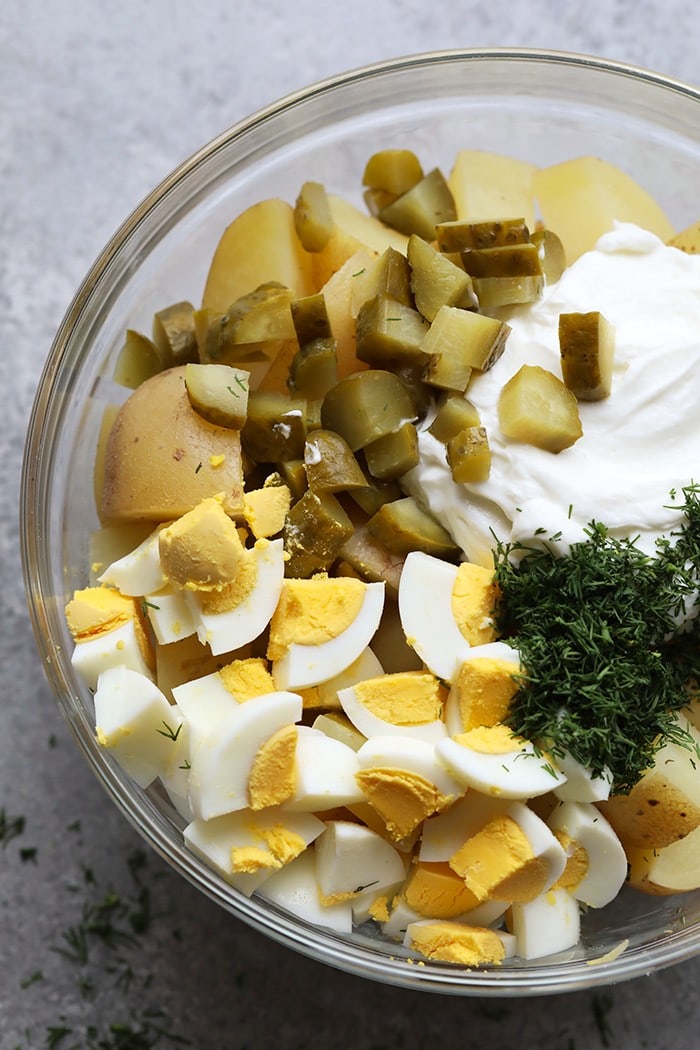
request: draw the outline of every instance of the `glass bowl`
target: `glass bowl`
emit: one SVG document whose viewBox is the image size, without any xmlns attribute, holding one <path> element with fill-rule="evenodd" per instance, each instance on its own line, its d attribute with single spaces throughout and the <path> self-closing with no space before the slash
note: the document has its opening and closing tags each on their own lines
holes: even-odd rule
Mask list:
<svg viewBox="0 0 700 1050">
<path fill-rule="evenodd" d="M 294 200 L 303 181 L 312 178 L 361 205 L 360 177 L 367 157 L 378 148 L 410 145 L 421 158 L 446 170 L 462 146 L 506 153 L 543 166 L 585 153 L 597 155 L 627 169 L 662 205 L 678 230 L 698 218 L 697 184 L 700 173 L 700 91 L 628 66 L 573 55 L 509 50 L 474 50 L 414 56 L 346 73 L 291 95 L 236 125 L 188 159 L 145 199 L 108 243 L 83 282 L 59 330 L 40 381 L 27 437 L 21 505 L 22 555 L 29 606 L 40 654 L 63 716 L 100 783 L 143 837 L 180 873 L 229 912 L 283 944 L 340 969 L 399 986 L 457 994 L 524 996 L 579 989 L 635 977 L 693 956 L 700 950 L 700 892 L 674 897 L 651 897 L 626 889 L 610 907 L 585 913 L 581 945 L 565 954 L 529 963 L 511 960 L 493 969 L 471 970 L 427 961 L 416 966 L 399 946 L 363 930 L 346 937 L 311 926 L 267 902 L 239 894 L 183 847 L 181 818 L 157 790 L 140 791 L 95 740 L 91 694 L 75 677 L 70 662 L 72 643 L 63 615 L 64 602 L 88 577 L 88 534 L 97 526 L 92 481 L 94 452 L 105 406 L 126 395 L 110 380 L 127 326 L 148 331 L 154 310 L 181 299 L 198 300 L 216 242 L 225 225 L 243 208 L 269 195 Z M 615 958 L 614 949 L 626 939 L 628 948 Z"/>
</svg>

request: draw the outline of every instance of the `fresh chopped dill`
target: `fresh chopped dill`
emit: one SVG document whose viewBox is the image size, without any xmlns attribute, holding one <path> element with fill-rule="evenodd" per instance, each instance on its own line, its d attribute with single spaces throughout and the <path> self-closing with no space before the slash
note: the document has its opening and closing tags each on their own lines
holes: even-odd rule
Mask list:
<svg viewBox="0 0 700 1050">
<path fill-rule="evenodd" d="M 46 1047 L 51 1050 L 59 1046 L 62 1041 L 66 1036 L 71 1034 L 73 1030 L 63 1025 L 58 1026 L 51 1026 L 47 1028 Z"/>
<path fill-rule="evenodd" d="M 37 970 L 21 981 L 20 984 L 21 989 L 25 989 L 28 988 L 34 984 L 44 980 L 44 976 L 42 970 Z"/>
<path fill-rule="evenodd" d="M 19 852 L 21 862 L 26 863 L 30 862 L 35 863 L 37 862 L 37 848 L 33 847 L 22 847 Z"/>
<path fill-rule="evenodd" d="M 163 719 L 162 724 L 165 728 L 163 730 L 159 729 L 156 730 L 157 733 L 175 742 L 178 738 L 181 731 L 183 723 L 178 724 L 177 730 L 173 730 Z"/>
<path fill-rule="evenodd" d="M 240 394 L 234 390 L 231 386 L 227 385 L 226 389 L 233 397 L 238 398 L 240 397 Z"/>
<path fill-rule="evenodd" d="M 647 555 L 634 540 L 613 537 L 602 523 L 590 522 L 584 540 L 572 545 L 566 557 L 558 556 L 547 541 L 540 547 L 498 543 L 495 552 L 495 578 L 502 594 L 495 615 L 500 634 L 520 650 L 523 671 L 509 723 L 515 733 L 542 744 L 555 757 L 566 752 L 597 774 L 610 767 L 615 792 L 630 790 L 662 744 L 670 740 L 693 749 L 694 744 L 673 716 L 690 702 L 692 682 L 700 680 L 700 629 L 693 615 L 700 583 L 700 488 L 690 485 L 683 489 L 683 524 L 672 536 L 658 541 L 655 556 Z"/>
</svg>

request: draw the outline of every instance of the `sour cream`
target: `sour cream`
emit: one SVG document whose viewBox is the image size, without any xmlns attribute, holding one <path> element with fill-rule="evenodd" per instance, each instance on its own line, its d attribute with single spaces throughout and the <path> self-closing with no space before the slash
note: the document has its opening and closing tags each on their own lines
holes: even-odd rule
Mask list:
<svg viewBox="0 0 700 1050">
<path fill-rule="evenodd" d="M 488 566 L 495 540 L 529 543 L 561 533 L 555 545 L 561 554 L 585 536 L 585 528 L 593 520 L 606 524 L 613 535 L 635 537 L 641 549 L 653 554 L 657 538 L 672 531 L 682 521 L 682 513 L 671 505 L 670 493 L 700 478 L 700 258 L 665 245 L 654 235 L 630 224 L 618 224 L 614 230 L 600 238 L 594 250 L 583 255 L 536 302 L 501 313 L 512 329 L 503 355 L 489 372 L 474 377 L 467 393 L 487 430 L 492 457 L 490 477 L 483 483 L 454 484 L 447 464 L 444 446 L 424 430 L 419 436 L 420 462 L 405 478 L 406 486 L 448 528 L 469 559 Z M 498 423 L 498 402 L 502 387 L 525 364 L 540 365 L 561 377 L 558 336 L 559 313 L 599 311 L 615 326 L 616 344 L 612 392 L 606 400 L 578 403 L 584 435 L 571 447 L 556 454 L 504 438 Z"/>
</svg>

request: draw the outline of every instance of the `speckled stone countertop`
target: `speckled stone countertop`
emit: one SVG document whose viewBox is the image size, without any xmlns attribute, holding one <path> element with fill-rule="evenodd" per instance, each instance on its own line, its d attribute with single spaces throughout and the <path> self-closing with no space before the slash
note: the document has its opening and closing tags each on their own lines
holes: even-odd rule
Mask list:
<svg viewBox="0 0 700 1050">
<path fill-rule="evenodd" d="M 388 57 L 450 47 L 520 46 L 583 52 L 636 64 L 695 83 L 700 82 L 700 22 L 694 0 L 590 0 L 589 4 L 460 0 L 444 7 L 407 0 L 355 0 L 351 5 L 207 0 L 198 6 L 179 0 L 53 0 L 6 0 L 0 7 L 0 395 L 2 399 L 0 435 L 0 821 L 4 821 L 0 858 L 0 1049 L 33 1048 L 192 1046 L 199 1050 L 322 1047 L 329 1050 L 470 1045 L 502 1050 L 518 1045 L 563 1050 L 603 1047 L 668 1050 L 697 1045 L 696 1024 L 700 1017 L 700 959 L 608 990 L 521 1001 L 456 1000 L 385 987 L 341 974 L 282 948 L 224 914 L 147 849 L 95 782 L 60 718 L 39 664 L 25 608 L 19 563 L 17 514 L 21 453 L 35 387 L 57 327 L 80 280 L 106 240 L 148 190 L 190 153 L 228 126 L 277 97 L 327 75 Z M 86 922 L 106 914 L 129 938 L 80 937 Z"/>
</svg>

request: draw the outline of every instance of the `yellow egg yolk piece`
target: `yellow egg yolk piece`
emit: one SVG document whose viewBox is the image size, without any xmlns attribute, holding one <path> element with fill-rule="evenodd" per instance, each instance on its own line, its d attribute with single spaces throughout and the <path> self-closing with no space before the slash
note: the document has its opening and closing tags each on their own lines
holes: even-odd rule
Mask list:
<svg viewBox="0 0 700 1050">
<path fill-rule="evenodd" d="M 247 552 L 242 543 L 235 524 L 223 509 L 220 498 L 210 497 L 202 501 L 194 508 L 160 531 L 159 550 L 161 564 L 164 572 L 170 581 L 180 587 L 203 591 L 219 590 L 236 580 L 242 563 L 246 561 Z"/>
<path fill-rule="evenodd" d="M 488 657 L 478 657 L 464 662 L 461 667 L 454 687 L 457 691 L 459 708 L 463 729 L 468 731 L 481 726 L 491 727 L 504 721 L 509 712 L 512 700 L 519 686 L 513 674 L 518 669 L 512 662 Z"/>
<path fill-rule="evenodd" d="M 255 811 L 288 801 L 296 793 L 296 756 L 297 730 L 295 725 L 288 725 L 281 728 L 262 744 L 255 756 L 248 779 L 248 792 L 250 808 Z"/>
<path fill-rule="evenodd" d="M 255 539 L 275 536 L 283 529 L 291 503 L 291 493 L 287 485 L 269 486 L 244 493 L 244 517 Z"/>
<path fill-rule="evenodd" d="M 517 822 L 506 813 L 493 819 L 480 831 L 465 842 L 449 860 L 449 865 L 464 881 L 479 903 L 489 900 L 501 900 L 522 903 L 532 900 L 543 891 L 549 870 L 548 861 L 543 857 L 535 857 L 529 841 Z"/>
<path fill-rule="evenodd" d="M 403 891 L 406 902 L 415 912 L 430 918 L 449 919 L 463 914 L 476 907 L 479 902 L 466 886 L 462 878 L 445 862 L 417 862 L 412 868 Z"/>
<path fill-rule="evenodd" d="M 427 958 L 437 961 L 455 963 L 470 967 L 488 964 L 499 964 L 505 956 L 505 949 L 502 941 L 494 931 L 486 928 L 468 926 L 460 923 L 447 921 L 437 921 L 433 923 L 412 924 L 409 947 Z"/>
<path fill-rule="evenodd" d="M 563 831 L 557 829 L 554 834 L 562 846 L 567 856 L 567 863 L 564 871 L 551 889 L 558 889 L 563 888 L 570 889 L 578 885 L 586 875 L 589 867 L 589 858 L 587 850 Z"/>
<path fill-rule="evenodd" d="M 442 717 L 445 695 L 444 689 L 437 678 L 428 672 L 410 671 L 390 674 L 363 681 L 353 687 L 356 698 L 375 716 L 386 722 L 402 726 L 421 725 L 438 720 Z"/>
<path fill-rule="evenodd" d="M 507 754 L 519 750 L 526 745 L 527 741 L 513 733 L 511 728 L 501 723 L 491 726 L 479 726 L 454 737 L 455 741 L 461 745 L 483 754 Z"/>
<path fill-rule="evenodd" d="M 306 850 L 306 843 L 302 837 L 281 825 L 276 825 L 271 828 L 253 828 L 254 833 L 264 842 L 263 846 L 251 845 L 231 848 L 231 865 L 233 873 L 253 873 L 265 869 L 278 870 Z"/>
<path fill-rule="evenodd" d="M 368 910 L 369 916 L 379 923 L 384 923 L 389 921 L 390 916 L 388 896 L 381 895 L 373 901 Z"/>
<path fill-rule="evenodd" d="M 500 592 L 494 580 L 494 571 L 470 562 L 463 562 L 459 566 L 452 592 L 452 610 L 455 621 L 463 637 L 472 645 L 482 645 L 496 640 L 497 634 L 493 616 Z"/>
<path fill-rule="evenodd" d="M 71 634 L 75 642 L 84 641 L 110 631 L 137 617 L 138 608 L 133 598 L 124 596 L 118 591 L 108 586 L 97 586 L 75 591 L 73 597 L 66 605 L 65 612 Z"/>
<path fill-rule="evenodd" d="M 383 820 L 390 835 L 399 842 L 414 831 L 424 819 L 446 807 L 452 799 L 442 795 L 435 785 L 419 774 L 407 770 L 392 768 L 369 768 L 356 773 L 356 779 L 368 801 Z"/>
<path fill-rule="evenodd" d="M 218 673 L 225 687 L 239 703 L 276 691 L 265 660 L 260 658 L 247 658 L 235 660 L 221 668 Z"/>
<path fill-rule="evenodd" d="M 362 581 L 351 578 L 330 578 L 324 575 L 308 579 L 285 579 L 279 602 L 271 621 L 267 657 L 273 661 L 281 660 L 292 644 L 315 646 L 322 644 L 339 635 L 350 626 L 359 614 L 365 595 L 365 585 Z"/>
</svg>

